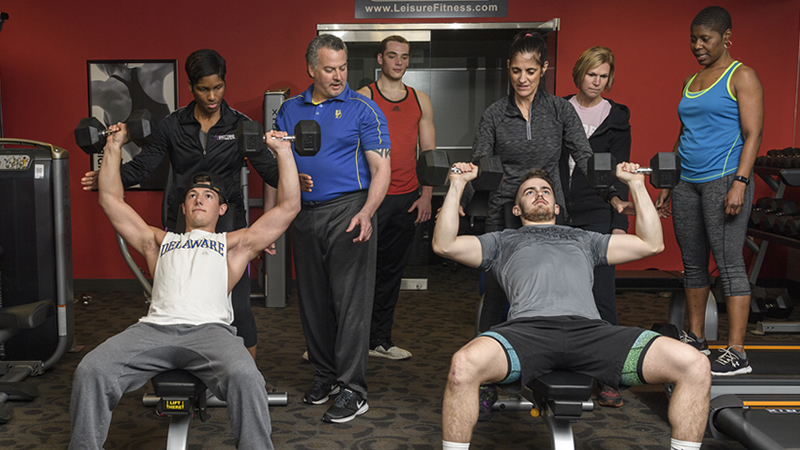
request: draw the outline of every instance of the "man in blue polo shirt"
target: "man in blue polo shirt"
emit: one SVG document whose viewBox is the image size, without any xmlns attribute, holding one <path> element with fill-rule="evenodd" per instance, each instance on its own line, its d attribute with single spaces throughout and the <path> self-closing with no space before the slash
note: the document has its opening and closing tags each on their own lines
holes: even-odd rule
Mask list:
<svg viewBox="0 0 800 450">
<path fill-rule="evenodd" d="M 307 70 L 314 83 L 303 93 L 284 102 L 277 115 L 277 125 L 280 130 L 291 132 L 299 120 L 313 119 L 320 123 L 321 131 L 321 149 L 314 157 L 295 157 L 300 172 L 310 175 L 313 185 L 310 192 L 302 192 L 302 209 L 293 223 L 293 246 L 301 319 L 308 350 L 308 358 L 315 371 L 313 387 L 302 397 L 305 403 L 319 405 L 338 393 L 335 402 L 323 415 L 324 422 L 346 423 L 368 410 L 366 376 L 371 315 L 374 290 L 377 239 L 370 239 L 376 220 L 375 214 L 387 191 L 390 181 L 390 142 L 385 116 L 373 101 L 351 90 L 347 82 L 347 48 L 342 40 L 332 35 L 320 35 L 312 40 L 306 52 Z"/>
</svg>

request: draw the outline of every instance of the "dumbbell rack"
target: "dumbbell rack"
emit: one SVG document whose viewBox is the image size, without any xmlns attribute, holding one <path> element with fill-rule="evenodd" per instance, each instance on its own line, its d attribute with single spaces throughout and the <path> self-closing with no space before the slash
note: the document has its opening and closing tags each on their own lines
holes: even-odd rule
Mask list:
<svg viewBox="0 0 800 450">
<path fill-rule="evenodd" d="M 749 281 L 752 285 L 756 283 L 770 242 L 791 248 L 800 249 L 800 239 L 795 239 L 778 234 L 763 231 L 758 229 L 748 228 L 745 246 L 755 254 L 753 263 L 748 272 Z M 756 174 L 773 190 L 775 199 L 783 199 L 786 187 L 796 187 L 800 184 L 794 181 L 800 174 L 800 169 L 784 169 L 771 167 L 758 166 L 754 168 Z M 769 322 L 759 321 L 756 326 L 756 333 L 762 334 L 769 333 L 781 333 L 800 332 L 800 322 Z M 756 243 L 756 239 L 760 240 L 760 243 Z"/>
</svg>

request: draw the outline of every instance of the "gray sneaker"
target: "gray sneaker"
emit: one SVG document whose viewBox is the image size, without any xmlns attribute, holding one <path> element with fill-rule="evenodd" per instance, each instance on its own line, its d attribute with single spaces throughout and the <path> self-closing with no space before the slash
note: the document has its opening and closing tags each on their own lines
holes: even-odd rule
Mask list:
<svg viewBox="0 0 800 450">
<path fill-rule="evenodd" d="M 680 338 L 681 342 L 685 343 L 693 347 L 702 353 L 706 355 L 710 355 L 711 353 L 708 346 L 707 340 L 701 340 L 691 332 L 681 331 Z"/>
<path fill-rule="evenodd" d="M 369 350 L 369 356 L 372 356 L 386 358 L 394 360 L 402 360 L 410 358 L 412 356 L 411 352 L 393 345 L 389 344 L 381 344 L 372 349 Z M 388 345 L 388 348 L 385 346 Z"/>
<path fill-rule="evenodd" d="M 744 374 L 752 372 L 752 368 L 749 364 L 746 354 L 738 352 L 730 347 L 718 349 L 721 355 L 711 363 L 711 374 L 715 376 L 730 376 Z"/>
</svg>

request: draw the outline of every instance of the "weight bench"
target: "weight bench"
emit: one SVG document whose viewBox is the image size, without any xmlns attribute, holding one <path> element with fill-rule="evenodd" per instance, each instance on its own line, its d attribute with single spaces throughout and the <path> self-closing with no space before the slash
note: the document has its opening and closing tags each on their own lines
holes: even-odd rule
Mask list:
<svg viewBox="0 0 800 450">
<path fill-rule="evenodd" d="M 193 420 L 196 416 L 203 422 L 209 417 L 207 407 L 226 407 L 225 402 L 208 393 L 206 385 L 198 378 L 186 370 L 172 370 L 157 374 L 150 380 L 154 389 L 154 394 L 144 394 L 142 403 L 146 406 L 155 406 L 157 415 L 170 417 L 166 450 L 186 450 L 188 446 L 189 429 Z M 273 392 L 268 393 L 268 405 L 273 406 L 286 406 L 288 402 L 288 394 Z"/>
<path fill-rule="evenodd" d="M 41 361 L 12 361 L 3 363 L 0 367 L 0 412 L 0 424 L 7 423 L 13 415 L 13 410 L 4 403 L 8 400 L 32 401 L 39 395 L 36 386 L 22 383 L 28 376 L 39 375 L 44 371 Z M 33 329 L 43 324 L 45 320 L 56 313 L 55 304 L 48 299 L 43 301 L 8 307 L 0 307 L 0 344 L 4 343 L 16 335 L 22 330 Z"/>
<path fill-rule="evenodd" d="M 508 410 L 522 411 L 527 409 L 533 417 L 541 416 L 545 422 L 549 431 L 553 450 L 575 450 L 573 431 L 571 422 L 579 419 L 584 411 L 592 411 L 594 407 L 591 397 L 593 388 L 594 379 L 586 375 L 568 371 L 556 370 L 534 380 L 519 393 L 524 399 L 518 397 L 506 399 L 499 399 L 492 408 L 499 411 Z"/>
</svg>

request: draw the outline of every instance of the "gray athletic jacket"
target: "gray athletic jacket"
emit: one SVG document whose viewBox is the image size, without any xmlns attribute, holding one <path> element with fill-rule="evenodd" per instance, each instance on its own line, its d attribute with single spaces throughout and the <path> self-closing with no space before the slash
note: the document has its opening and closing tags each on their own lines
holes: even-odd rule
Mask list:
<svg viewBox="0 0 800 450">
<path fill-rule="evenodd" d="M 539 89 L 535 95 L 529 114 L 530 119 L 527 123 L 515 103 L 513 91 L 508 97 L 499 100 L 487 108 L 482 117 L 474 139 L 472 157 L 474 161 L 485 155 L 499 155 L 504 166 L 505 177 L 499 189 L 490 193 L 487 225 L 504 225 L 504 203 L 513 202 L 521 179 L 530 169 L 537 168 L 547 170 L 554 182 L 555 199 L 561 208 L 559 224 L 567 218 L 566 203 L 559 172 L 559 161 L 563 145 L 570 153 L 577 164 L 577 168 L 585 174 L 588 160 L 593 154 L 577 112 L 566 100 Z"/>
</svg>

